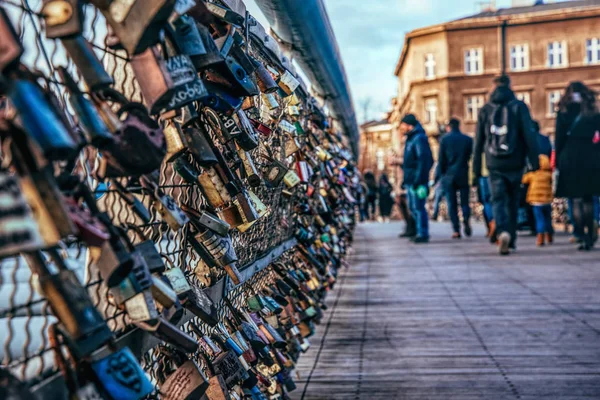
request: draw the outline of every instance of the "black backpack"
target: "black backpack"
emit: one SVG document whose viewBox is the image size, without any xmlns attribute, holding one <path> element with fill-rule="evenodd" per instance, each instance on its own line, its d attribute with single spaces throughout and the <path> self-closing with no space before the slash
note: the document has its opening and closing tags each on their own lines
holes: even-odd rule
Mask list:
<svg viewBox="0 0 600 400">
<path fill-rule="evenodd" d="M 514 153 L 518 142 L 518 132 L 514 129 L 515 124 L 510 122 L 514 116 L 511 107 L 516 100 L 513 100 L 506 104 L 492 104 L 492 109 L 488 116 L 488 123 L 489 129 L 487 137 L 487 153 L 495 157 L 509 157 Z"/>
</svg>

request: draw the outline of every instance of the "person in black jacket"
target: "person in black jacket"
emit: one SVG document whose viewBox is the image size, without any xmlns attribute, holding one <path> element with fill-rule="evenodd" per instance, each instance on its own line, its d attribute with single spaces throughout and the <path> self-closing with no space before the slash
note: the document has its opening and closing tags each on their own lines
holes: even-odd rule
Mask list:
<svg viewBox="0 0 600 400">
<path fill-rule="evenodd" d="M 379 205 L 380 215 L 384 222 L 389 222 L 393 207 L 394 203 L 394 199 L 392 195 L 393 191 L 393 187 L 389 181 L 387 174 L 382 173 L 380 177 L 378 191 L 379 189 Z"/>
<path fill-rule="evenodd" d="M 417 235 L 413 240 L 416 243 L 427 243 L 429 239 L 428 215 L 425 206 L 428 193 L 428 184 L 430 171 L 433 165 L 433 159 L 429 143 L 428 138 L 423 128 L 414 115 L 408 114 L 402 119 L 399 130 L 407 136 L 405 147 L 403 168 L 404 176 L 403 186 L 407 191 L 409 207 L 413 216 L 416 221 Z"/>
<path fill-rule="evenodd" d="M 458 210 L 457 195 L 460 195 L 460 203 L 462 212 L 465 236 L 471 237 L 472 232 L 469 220 L 471 212 L 469 201 L 470 188 L 468 179 L 469 177 L 469 164 L 473 149 L 473 140 L 468 136 L 463 134 L 460 130 L 460 121 L 454 118 L 449 121 L 447 128 L 449 133 L 445 135 L 440 144 L 438 163 L 439 172 L 441 183 L 447 199 L 448 206 L 448 210 L 454 231 L 453 238 L 457 239 L 461 238 Z"/>
<path fill-rule="evenodd" d="M 581 82 L 572 82 L 567 88 L 563 97 L 559 103 L 559 110 L 556 120 L 556 139 L 555 143 L 558 174 L 556 197 L 566 197 L 572 199 L 575 236 L 583 241 L 578 249 L 588 251 L 592 248 L 597 237 L 594 212 L 594 196 L 600 196 L 600 116 L 597 105 L 596 94 Z"/>
<path fill-rule="evenodd" d="M 479 112 L 475 138 L 473 168 L 473 185 L 477 185 L 481 176 L 482 166 L 482 155 L 485 150 L 486 165 L 489 171 L 489 179 L 492 197 L 492 204 L 498 237 L 499 251 L 501 255 L 508 255 L 511 249 L 516 249 L 516 234 L 519 203 L 519 194 L 523 172 L 528 158 L 533 171 L 539 169 L 539 155 L 537 135 L 533 130 L 529 108 L 521 101 L 517 100 L 510 86 L 510 79 L 504 74 L 494 80 L 496 87 L 491 96 L 489 101 Z"/>
</svg>

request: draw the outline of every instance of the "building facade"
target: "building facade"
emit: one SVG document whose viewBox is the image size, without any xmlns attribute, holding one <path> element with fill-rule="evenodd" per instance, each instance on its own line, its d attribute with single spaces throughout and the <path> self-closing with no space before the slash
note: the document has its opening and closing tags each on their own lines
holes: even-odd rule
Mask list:
<svg viewBox="0 0 600 400">
<path fill-rule="evenodd" d="M 398 168 L 397 161 L 400 147 L 399 136 L 392 134 L 392 127 L 387 118 L 379 121 L 370 121 L 360 126 L 360 151 L 359 168 L 362 173 L 369 171 L 373 172 L 377 178 L 383 173 L 387 174 L 393 185 L 398 179 Z"/>
<path fill-rule="evenodd" d="M 398 78 L 398 92 L 390 118 L 393 135 L 397 135 L 401 117 L 407 113 L 415 113 L 430 136 L 435 137 L 439 131 L 439 124 L 453 116 L 463 120 L 463 132 L 474 134 L 478 111 L 486 102 L 493 88 L 493 78 L 504 72 L 510 76 L 513 89 L 519 98 L 530 106 L 532 117 L 540 122 L 543 133 L 554 134 L 555 106 L 569 82 L 579 79 L 600 92 L 600 0 L 578 0 L 565 2 L 490 10 L 462 19 L 413 31 L 406 35 L 404 46 L 395 73 Z M 432 150 L 436 149 L 437 140 L 432 140 Z"/>
</svg>

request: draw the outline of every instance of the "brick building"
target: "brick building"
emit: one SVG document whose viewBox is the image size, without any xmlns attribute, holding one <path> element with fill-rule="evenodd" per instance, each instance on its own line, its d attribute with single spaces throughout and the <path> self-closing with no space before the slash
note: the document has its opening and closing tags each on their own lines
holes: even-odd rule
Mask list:
<svg viewBox="0 0 600 400">
<path fill-rule="evenodd" d="M 386 173 L 393 184 L 398 179 L 397 175 L 398 171 L 397 165 L 394 165 L 398 155 L 397 150 L 393 151 L 400 148 L 399 139 L 398 135 L 392 135 L 392 127 L 387 118 L 377 121 L 370 121 L 365 123 L 360 126 L 360 139 L 359 146 L 361 156 L 359 160 L 359 168 L 361 172 L 372 171 L 378 179 L 381 173 Z"/>
<path fill-rule="evenodd" d="M 475 15 L 438 25 L 421 28 L 407 34 L 402 52 L 395 71 L 398 81 L 398 92 L 390 117 L 393 135 L 397 135 L 401 117 L 410 111 L 419 117 L 428 133 L 434 137 L 439 131 L 438 124 L 454 115 L 463 121 L 463 130 L 467 133 L 474 133 L 478 111 L 487 99 L 493 87 L 492 79 L 504 71 L 511 77 L 513 89 L 518 97 L 530 105 L 533 118 L 541 123 L 543 132 L 553 134 L 555 106 L 563 91 L 570 81 L 579 80 L 600 91 L 600 0 L 576 0 L 565 2 L 488 10 Z M 437 141 L 432 140 L 432 149 L 436 151 Z"/>
</svg>

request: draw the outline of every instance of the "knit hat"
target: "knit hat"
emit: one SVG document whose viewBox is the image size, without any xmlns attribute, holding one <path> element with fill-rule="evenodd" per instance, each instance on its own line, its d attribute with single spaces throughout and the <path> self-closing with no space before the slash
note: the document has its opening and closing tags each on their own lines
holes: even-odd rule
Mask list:
<svg viewBox="0 0 600 400">
<path fill-rule="evenodd" d="M 416 117 L 412 114 L 406 114 L 401 121 L 403 123 L 405 123 L 411 126 L 415 126 L 419 123 Z"/>
<path fill-rule="evenodd" d="M 494 83 L 495 83 L 497 87 L 510 87 L 511 82 L 509 76 L 507 75 L 500 75 L 494 79 Z"/>
</svg>

